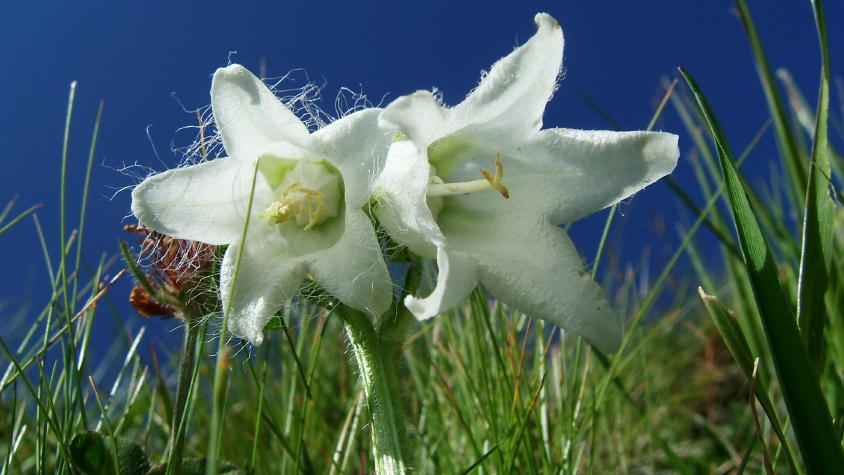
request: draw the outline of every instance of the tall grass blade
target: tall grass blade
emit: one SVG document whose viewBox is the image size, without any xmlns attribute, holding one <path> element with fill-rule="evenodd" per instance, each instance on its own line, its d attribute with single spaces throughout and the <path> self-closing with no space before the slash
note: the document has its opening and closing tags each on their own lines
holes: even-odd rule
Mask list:
<svg viewBox="0 0 844 475">
<path fill-rule="evenodd" d="M 2 349 L 6 356 L 14 366 L 20 376 L 21 375 L 26 388 L 36 404 L 40 413 L 44 415 L 45 422 L 53 431 L 58 441 L 58 447 L 62 453 L 66 460 L 70 460 L 69 453 L 62 437 L 63 433 L 54 416 L 56 414 L 55 409 L 52 405 L 49 409 L 45 406 L 39 393 L 34 387 L 28 377 L 24 374 L 24 370 L 6 344 L 4 340 L 0 336 L 0 349 Z M 39 373 L 43 376 L 43 370 Z M 48 402 L 51 399 L 47 398 Z"/>
<path fill-rule="evenodd" d="M 17 371 L 13 374 L 8 371 L 4 379 L 0 380 L 0 392 L 5 391 L 13 382 L 17 378 L 33 363 L 43 358 L 49 349 L 67 332 L 72 329 L 72 323 L 76 321 L 86 314 L 111 287 L 111 286 L 125 274 L 125 269 L 119 272 L 92 297 L 88 301 L 71 319 L 71 326 L 65 325 L 58 330 L 49 338 L 45 337 L 44 343 L 41 349 L 35 353 L 24 363 L 20 365 L 13 361 L 14 367 Z M 46 331 L 50 331 L 48 327 Z"/>
<path fill-rule="evenodd" d="M 22 219 L 42 206 L 40 204 L 36 204 L 21 213 L 0 228 L 0 236 Z"/>
<path fill-rule="evenodd" d="M 827 311 L 824 299 L 828 287 L 832 248 L 833 218 L 833 203 L 829 191 L 829 178 L 831 174 L 829 155 L 828 129 L 829 103 L 829 57 L 828 44 L 822 4 L 820 0 L 812 0 L 818 32 L 822 59 L 822 68 L 817 111 L 815 121 L 813 146 L 807 188 L 803 226 L 797 308 L 798 323 L 805 343 L 815 368 L 819 370 L 822 363 L 824 325 L 827 318 Z"/>
<path fill-rule="evenodd" d="M 80 215 L 78 231 L 78 236 L 74 269 L 79 274 L 82 252 L 82 244 L 84 236 L 88 199 L 93 162 L 102 118 L 104 103 L 102 100 L 99 104 L 92 135 L 87 162 L 80 206 Z M 77 279 L 74 284 L 72 296 L 71 308 L 75 308 L 77 300 L 77 285 L 80 279 Z"/>
<path fill-rule="evenodd" d="M 773 72 L 769 64 L 760 38 L 757 32 L 745 0 L 735 0 L 739 16 L 746 31 L 756 63 L 757 69 L 762 86 L 774 124 L 778 146 L 785 160 L 785 166 L 791 179 L 790 184 L 796 197 L 805 197 L 805 190 L 807 174 L 805 165 L 801 160 L 799 151 L 791 128 L 782 97 L 777 87 Z"/>
<path fill-rule="evenodd" d="M 834 473 L 844 466 L 844 453 L 832 425 L 829 409 L 820 390 L 816 372 L 812 366 L 796 325 L 792 305 L 781 286 L 776 262 L 749 202 L 741 177 L 735 166 L 731 150 L 724 134 L 708 102 L 691 75 L 681 68 L 680 71 L 692 92 L 709 128 L 717 150 L 741 249 L 755 298 L 783 391 L 800 450 L 809 473 Z"/>
</svg>

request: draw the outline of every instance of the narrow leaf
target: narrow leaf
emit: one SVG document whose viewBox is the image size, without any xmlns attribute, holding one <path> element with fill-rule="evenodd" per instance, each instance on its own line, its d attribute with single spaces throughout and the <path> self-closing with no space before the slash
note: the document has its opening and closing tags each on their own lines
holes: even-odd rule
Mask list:
<svg viewBox="0 0 844 475">
<path fill-rule="evenodd" d="M 805 165 L 800 159 L 800 155 L 788 118 L 782 97 L 777 87 L 773 72 L 769 64 L 761 41 L 747 7 L 745 0 L 736 0 L 735 2 L 739 16 L 746 31 L 756 63 L 757 69 L 766 99 L 774 124 L 778 145 L 784 158 L 788 174 L 792 179 L 790 183 L 796 196 L 805 196 L 806 172 Z"/>
<path fill-rule="evenodd" d="M 777 264 L 751 207 L 739 173 L 736 168 L 728 142 L 708 102 L 692 77 L 681 68 L 681 73 L 692 91 L 716 145 L 742 254 L 785 398 L 786 403 L 800 449 L 809 473 L 836 473 L 844 464 L 844 455 L 833 428 L 828 407 L 820 389 L 817 376 L 801 339 L 794 317 L 794 309 L 780 285 Z"/>
<path fill-rule="evenodd" d="M 803 224 L 797 311 L 798 323 L 805 343 L 815 368 L 819 370 L 822 361 L 823 349 L 823 330 L 827 315 L 824 297 L 829 285 L 834 211 L 832 199 L 829 193 L 829 179 L 831 172 L 829 157 L 828 128 L 829 86 L 829 63 L 828 46 L 822 6 L 820 0 L 814 0 L 813 4 L 822 54 L 822 68 L 818 104 L 815 121 L 813 147 L 808 180 Z"/>
<path fill-rule="evenodd" d="M 40 204 L 36 204 L 21 213 L 0 228 L 0 236 L 22 219 L 42 206 Z"/>
<path fill-rule="evenodd" d="M 136 262 L 136 258 L 129 249 L 125 241 L 121 240 L 119 242 L 120 250 L 126 264 L 138 283 L 152 296 L 157 295 L 157 293 L 148 280 Z"/>
<path fill-rule="evenodd" d="M 699 286 L 698 291 L 703 302 L 731 354 L 748 381 L 754 381 L 754 358 L 746 338 L 741 328 L 731 312 L 714 296 L 706 294 Z M 793 473 L 798 473 L 793 456 L 769 395 L 767 385 L 764 380 L 757 378 L 755 382 L 755 394 L 758 399 L 783 447 L 790 467 Z"/>
</svg>

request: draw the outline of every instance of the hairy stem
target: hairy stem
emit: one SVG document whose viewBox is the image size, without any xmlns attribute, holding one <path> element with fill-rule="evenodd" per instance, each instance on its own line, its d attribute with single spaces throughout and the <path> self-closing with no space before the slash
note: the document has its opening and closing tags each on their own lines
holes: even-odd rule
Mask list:
<svg viewBox="0 0 844 475">
<path fill-rule="evenodd" d="M 371 434 L 375 471 L 379 475 L 407 473 L 407 462 L 403 452 L 406 437 L 398 384 L 397 367 L 395 355 L 401 351 L 401 341 L 385 341 L 376 332 L 367 316 L 353 309 L 341 305 L 337 310 L 343 321 L 360 374 L 371 419 Z"/>
</svg>

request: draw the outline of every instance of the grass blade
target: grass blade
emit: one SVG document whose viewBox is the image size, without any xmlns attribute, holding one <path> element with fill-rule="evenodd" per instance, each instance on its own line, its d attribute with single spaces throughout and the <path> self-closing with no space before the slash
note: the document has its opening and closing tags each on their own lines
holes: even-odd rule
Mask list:
<svg viewBox="0 0 844 475">
<path fill-rule="evenodd" d="M 138 265 L 137 266 L 136 258 L 129 249 L 128 245 L 124 240 L 119 240 L 119 247 L 125 263 L 137 282 L 152 296 L 156 296 L 158 293 L 153 287 Z"/>
<path fill-rule="evenodd" d="M 79 273 L 82 253 L 82 245 L 84 236 L 86 217 L 88 198 L 90 187 L 92 168 L 102 117 L 104 103 L 102 100 L 99 105 L 92 134 L 85 174 L 85 178 L 82 193 L 82 198 L 80 206 L 80 216 L 78 228 L 78 235 L 74 268 L 75 272 Z M 77 291 L 78 278 L 73 287 L 71 308 L 75 308 L 78 296 Z"/>
<path fill-rule="evenodd" d="M 21 213 L 0 228 L 0 236 L 22 219 L 42 206 L 40 204 L 36 204 Z"/>
<path fill-rule="evenodd" d="M 802 236 L 802 244 L 798 290 L 797 313 L 798 323 L 815 369 L 820 369 L 823 351 L 823 331 L 827 313 L 824 296 L 829 285 L 829 277 L 832 247 L 833 217 L 833 204 L 829 191 L 829 179 L 831 172 L 829 156 L 828 128 L 829 102 L 829 63 L 828 42 L 821 0 L 812 0 L 822 55 L 822 69 L 817 111 L 815 122 L 813 146 L 807 188 Z"/>
<path fill-rule="evenodd" d="M 792 178 L 791 183 L 795 196 L 801 197 L 805 195 L 805 187 L 807 174 L 805 167 L 800 158 L 800 154 L 791 128 L 782 97 L 777 87 L 773 72 L 769 64 L 760 39 L 749 12 L 745 0 L 736 0 L 735 2 L 740 18 L 748 36 L 755 59 L 758 72 L 763 89 L 773 121 L 778 145 L 785 159 L 785 164 L 788 174 Z"/>
<path fill-rule="evenodd" d="M 712 135 L 718 154 L 740 245 L 751 284 L 785 398 L 786 403 L 800 449 L 809 473 L 834 473 L 844 466 L 844 454 L 832 425 L 829 410 L 820 389 L 816 373 L 812 366 L 796 325 L 792 306 L 781 286 L 776 262 L 749 202 L 741 177 L 735 166 L 730 148 L 718 121 L 694 79 L 682 67 L 680 71 L 693 93 Z"/>
<path fill-rule="evenodd" d="M 799 473 L 785 435 L 776 413 L 764 380 L 757 376 L 753 356 L 748 343 L 738 323 L 730 312 L 716 297 L 707 294 L 699 286 L 698 291 L 703 302 L 732 356 L 747 379 L 752 382 L 755 388 L 755 393 L 773 428 L 781 443 L 792 473 Z"/>
</svg>

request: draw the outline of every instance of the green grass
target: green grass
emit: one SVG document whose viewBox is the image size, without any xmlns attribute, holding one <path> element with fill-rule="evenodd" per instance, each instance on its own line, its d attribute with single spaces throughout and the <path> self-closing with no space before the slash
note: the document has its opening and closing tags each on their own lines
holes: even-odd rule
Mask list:
<svg viewBox="0 0 844 475">
<path fill-rule="evenodd" d="M 693 166 L 699 190 L 666 181 L 689 216 L 677 244 L 655 278 L 620 268 L 611 251 L 625 219 L 637 219 L 635 207 L 623 217 L 610 208 L 596 256 L 587 259 L 627 317 L 622 347 L 616 355 L 602 355 L 576 336 L 523 316 L 476 290 L 459 308 L 425 323 L 411 322 L 405 348 L 395 354 L 397 406 L 406 414 L 402 452 L 419 473 L 537 473 L 726 472 L 831 473 L 844 464 L 841 445 L 844 416 L 844 294 L 844 231 L 839 188 L 844 161 L 834 148 L 830 112 L 828 39 L 821 1 L 813 1 L 823 68 L 815 111 L 783 72 L 776 81 L 746 4 L 736 3 L 769 107 L 770 119 L 740 154 L 730 146 L 706 97 L 713 95 L 684 70 L 679 84 L 671 83 L 648 128 L 668 114 L 686 128 L 682 160 Z M 323 308 L 315 288 L 272 321 L 263 347 L 252 349 L 216 340 L 220 321 L 201 317 L 210 312 L 225 313 L 213 299 L 196 299 L 197 295 L 216 295 L 213 266 L 194 287 L 162 295 L 160 281 L 147 277 L 129 246 L 120 247 L 125 259 L 119 267 L 104 256 L 92 272 L 81 268 L 89 182 L 102 108 L 94 123 L 76 232 L 66 232 L 66 167 L 77 159 L 67 155 L 73 107 L 71 88 L 62 161 L 59 241 L 47 240 L 33 207 L 20 207 L 13 198 L 0 212 L 0 241 L 8 229 L 34 220 L 53 297 L 22 317 L 13 349 L 5 333 L 0 339 L 0 473 L 147 473 L 174 473 L 179 459 L 183 473 L 203 473 L 209 457 L 218 473 L 368 473 L 373 468 L 370 414 L 349 346 L 358 343 L 344 334 L 344 318 Z M 114 338 L 105 379 L 89 354 L 99 299 L 108 293 L 115 299 L 128 298 L 109 290 L 114 282 L 135 277 L 149 293 L 179 308 L 184 318 L 185 347 L 166 349 L 156 365 L 146 365 L 140 354 L 145 330 Z M 775 175 L 760 183 L 750 183 L 741 173 L 744 160 L 765 160 L 754 147 L 770 134 L 779 146 Z M 717 258 L 700 256 L 703 243 L 709 251 L 716 242 Z M 380 338 L 393 344 L 389 328 L 378 328 Z M 16 310 L 2 307 L 2 318 L 12 319 Z M 143 318 L 125 313 L 123 320 Z M 149 319 L 146 327 L 163 324 Z"/>
</svg>

